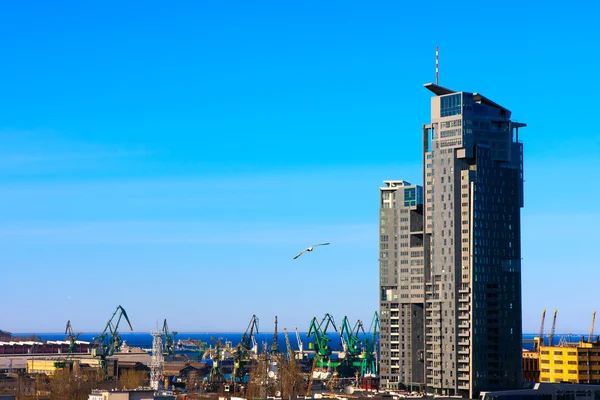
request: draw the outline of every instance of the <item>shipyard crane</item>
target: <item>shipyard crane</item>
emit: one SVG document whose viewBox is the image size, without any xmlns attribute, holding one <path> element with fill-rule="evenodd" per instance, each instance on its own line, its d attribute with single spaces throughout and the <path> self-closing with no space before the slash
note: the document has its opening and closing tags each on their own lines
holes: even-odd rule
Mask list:
<svg viewBox="0 0 600 400">
<path fill-rule="evenodd" d="M 271 347 L 271 353 L 274 354 L 278 353 L 279 352 L 278 343 L 278 338 L 277 327 L 278 323 L 277 316 L 275 316 L 274 321 L 274 326 L 273 343 Z"/>
<path fill-rule="evenodd" d="M 330 340 L 327 336 L 327 330 L 330 324 L 337 331 L 333 318 L 328 312 L 321 321 L 319 324 L 316 316 L 312 319 L 307 337 L 314 336 L 314 340 L 313 343 L 315 351 L 315 358 L 323 360 L 328 359 L 332 352 L 332 351 L 328 343 Z"/>
<path fill-rule="evenodd" d="M 162 329 L 162 336 L 164 337 L 163 342 L 163 354 L 166 356 L 175 356 L 175 345 L 176 341 L 175 339 L 178 332 L 176 331 L 169 332 L 168 324 L 165 318 Z"/>
<path fill-rule="evenodd" d="M 362 360 L 361 373 L 363 377 L 369 374 L 377 374 L 378 370 L 378 358 L 377 339 L 380 327 L 379 318 L 377 311 L 375 311 L 368 333 L 365 340 L 365 354 Z"/>
<path fill-rule="evenodd" d="M 592 318 L 591 325 L 588 338 L 589 343 L 592 343 L 593 341 L 594 324 L 595 322 L 596 310 L 594 310 L 593 313 Z"/>
<path fill-rule="evenodd" d="M 354 326 L 354 328 L 350 328 L 350 324 L 346 315 L 342 322 L 340 329 L 340 337 L 342 342 L 343 350 L 347 356 L 354 357 L 358 355 L 360 350 L 359 345 L 359 334 L 361 330 L 363 334 L 365 333 L 362 321 L 358 320 Z"/>
<path fill-rule="evenodd" d="M 246 331 L 243 335 L 241 340 L 241 344 L 246 350 L 250 351 L 256 355 L 258 352 L 258 346 L 255 338 L 255 334 L 258 334 L 259 324 L 259 319 L 253 314 L 249 323 Z"/>
<path fill-rule="evenodd" d="M 65 333 L 69 342 L 68 354 L 66 358 L 58 360 L 54 364 L 56 368 L 64 368 L 67 364 L 67 363 L 72 357 L 72 355 L 76 350 L 77 341 L 81 332 L 78 332 L 76 335 L 74 332 L 71 324 L 69 319 L 66 325 Z"/>
<path fill-rule="evenodd" d="M 107 323 L 102 333 L 93 339 L 94 343 L 92 350 L 92 357 L 100 357 L 104 369 L 106 369 L 106 357 L 111 356 L 116 352 L 120 351 L 123 342 L 118 331 L 118 327 L 121 320 L 124 317 L 130 329 L 133 330 L 132 326 L 125 310 L 120 304 L 116 309 Z"/>
<path fill-rule="evenodd" d="M 289 338 L 287 333 L 287 329 L 285 328 L 283 330 L 284 332 L 284 336 L 286 343 L 287 357 L 290 361 L 295 363 L 295 354 L 291 346 Z"/>
<path fill-rule="evenodd" d="M 298 345 L 299 354 L 299 358 L 302 359 L 304 358 L 303 345 L 300 334 L 298 330 L 297 326 L 294 326 L 296 337 Z"/>
<path fill-rule="evenodd" d="M 552 347 L 553 345 L 553 340 L 555 332 L 556 319 L 558 310 L 556 308 L 554 311 L 552 324 L 550 336 L 549 334 L 549 346 Z"/>
<path fill-rule="evenodd" d="M 65 334 L 68 335 L 69 345 L 69 349 L 68 351 L 69 355 L 75 352 L 76 350 L 76 345 L 81 332 L 78 332 L 76 335 L 74 332 L 71 324 L 69 319 L 66 325 Z"/>
<path fill-rule="evenodd" d="M 545 320 L 546 313 L 546 309 L 544 309 L 542 315 L 542 316 L 539 333 L 537 347 L 538 353 L 544 344 L 544 339 L 543 335 Z"/>
</svg>

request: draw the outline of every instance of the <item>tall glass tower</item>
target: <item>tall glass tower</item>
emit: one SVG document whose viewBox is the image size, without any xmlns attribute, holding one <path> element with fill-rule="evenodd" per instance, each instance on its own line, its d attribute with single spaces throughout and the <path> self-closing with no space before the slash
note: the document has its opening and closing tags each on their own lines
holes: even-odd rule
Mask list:
<svg viewBox="0 0 600 400">
<path fill-rule="evenodd" d="M 510 111 L 478 93 L 458 92 L 433 84 L 425 84 L 434 95 L 431 100 L 431 122 L 423 126 L 423 163 L 422 232 L 409 232 L 408 255 L 422 255 L 422 262 L 412 259 L 408 263 L 421 264 L 420 270 L 409 268 L 409 276 L 403 276 L 403 264 L 393 265 L 383 256 L 385 247 L 395 246 L 402 236 L 384 235 L 392 229 L 384 207 L 385 188 L 381 188 L 380 249 L 381 377 L 383 386 L 412 389 L 419 387 L 434 393 L 476 398 L 480 391 L 519 387 L 522 381 L 521 264 L 520 210 L 523 206 L 523 148 L 517 133 L 525 124 L 512 121 Z M 423 296 L 420 304 L 416 291 L 421 288 L 411 282 L 423 282 Z M 404 356 L 397 361 L 392 357 L 396 346 Z M 423 307 L 421 326 L 419 321 L 418 303 Z M 406 307 L 404 303 L 410 303 L 410 319 Z"/>
</svg>

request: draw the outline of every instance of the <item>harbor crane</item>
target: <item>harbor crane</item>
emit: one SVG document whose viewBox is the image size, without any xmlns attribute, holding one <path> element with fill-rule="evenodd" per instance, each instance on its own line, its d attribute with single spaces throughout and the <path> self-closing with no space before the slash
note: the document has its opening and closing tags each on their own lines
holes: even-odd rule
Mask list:
<svg viewBox="0 0 600 400">
<path fill-rule="evenodd" d="M 296 336 L 297 344 L 298 342 L 299 358 L 302 360 L 304 358 L 303 343 L 299 332 L 297 326 L 294 326 Z"/>
<path fill-rule="evenodd" d="M 68 351 L 69 355 L 70 355 L 76 351 L 76 345 L 78 340 L 81 333 L 82 332 L 78 332 L 76 335 L 74 332 L 71 324 L 69 319 L 66 325 L 65 333 L 68 337 L 69 343 L 69 349 Z"/>
<path fill-rule="evenodd" d="M 258 346 L 255 338 L 255 334 L 258 334 L 259 324 L 259 319 L 253 314 L 249 323 L 246 331 L 243 335 L 241 340 L 241 344 L 246 350 L 250 351 L 256 355 L 258 354 Z"/>
<path fill-rule="evenodd" d="M 539 352 L 542 346 L 544 346 L 544 339 L 543 335 L 545 320 L 546 313 L 546 309 L 544 309 L 542 315 L 542 316 L 539 333 L 537 345 L 537 351 Z"/>
<path fill-rule="evenodd" d="M 591 326 L 590 329 L 588 339 L 589 343 L 592 343 L 593 341 L 594 326 L 596 313 L 596 310 L 594 310 L 592 316 Z"/>
<path fill-rule="evenodd" d="M 56 368 L 64 368 L 72 357 L 72 354 L 76 352 L 77 341 L 81 332 L 78 332 L 76 335 L 74 332 L 71 324 L 69 319 L 66 325 L 65 333 L 69 342 L 68 354 L 66 358 L 58 360 L 54 364 Z"/>
<path fill-rule="evenodd" d="M 106 357 L 111 356 L 116 352 L 120 352 L 123 342 L 118 331 L 119 324 L 122 318 L 125 319 L 130 329 L 133 330 L 131 323 L 124 308 L 120 304 L 116 309 L 107 323 L 102 333 L 93 339 L 94 343 L 92 350 L 92 356 L 101 358 L 103 368 L 106 370 L 107 367 L 106 362 Z"/>
<path fill-rule="evenodd" d="M 549 346 L 551 347 L 553 346 L 553 342 L 555 331 L 556 319 L 558 310 L 556 308 L 554 311 L 552 324 L 550 336 L 549 334 Z"/>
<path fill-rule="evenodd" d="M 333 317 L 328 312 L 318 324 L 316 316 L 312 319 L 307 337 L 314 336 L 314 340 L 313 342 L 315 353 L 315 358 L 322 360 L 328 360 L 332 352 L 332 351 L 328 343 L 330 340 L 327 336 L 327 329 L 331 324 L 336 332 L 337 330 Z"/>
<path fill-rule="evenodd" d="M 164 337 L 163 342 L 164 349 L 163 350 L 163 354 L 166 356 L 174 356 L 175 352 L 176 336 L 178 332 L 176 331 L 169 332 L 168 324 L 166 319 L 164 319 L 163 327 L 161 332 L 163 337 Z"/>
<path fill-rule="evenodd" d="M 359 335 L 361 330 L 363 334 L 365 333 L 362 321 L 358 320 L 354 326 L 354 328 L 350 328 L 350 324 L 347 316 L 345 316 L 342 322 L 340 329 L 340 336 L 344 353 L 346 353 L 346 357 L 354 358 L 359 355 L 360 350 L 359 345 L 360 344 Z"/>
<path fill-rule="evenodd" d="M 361 373 L 362 377 L 372 374 L 378 375 L 378 351 L 377 346 L 380 327 L 378 311 L 375 311 L 365 342 L 365 353 L 361 367 Z"/>
</svg>

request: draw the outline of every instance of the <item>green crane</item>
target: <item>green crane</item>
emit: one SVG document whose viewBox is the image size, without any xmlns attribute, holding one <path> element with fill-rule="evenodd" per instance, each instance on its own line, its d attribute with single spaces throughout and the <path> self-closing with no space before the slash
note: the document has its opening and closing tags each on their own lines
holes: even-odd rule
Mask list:
<svg viewBox="0 0 600 400">
<path fill-rule="evenodd" d="M 98 336 L 94 338 L 94 344 L 92 350 L 92 356 L 101 358 L 103 367 L 106 371 L 107 366 L 106 363 L 106 357 L 112 356 L 116 352 L 120 351 L 123 342 L 118 331 L 118 327 L 121 320 L 124 317 L 131 331 L 133 330 L 130 321 L 124 308 L 120 304 L 116 309 L 106 325 L 103 332 Z"/>
<path fill-rule="evenodd" d="M 69 336 L 67 338 L 69 341 L 69 346 L 68 353 L 67 357 L 56 362 L 54 364 L 56 368 L 64 368 L 72 357 L 72 355 L 76 350 L 77 341 L 79 337 L 80 333 L 75 334 L 73 331 L 72 326 L 69 319 L 66 325 L 65 334 Z"/>
<path fill-rule="evenodd" d="M 163 341 L 163 355 L 168 356 L 174 356 L 175 352 L 176 336 L 178 332 L 176 331 L 169 332 L 169 329 L 167 324 L 167 320 L 165 318 L 163 325 L 162 331 Z"/>
<path fill-rule="evenodd" d="M 371 374 L 378 375 L 378 349 L 377 349 L 380 324 L 379 326 L 379 317 L 377 312 L 375 312 L 368 332 L 365 341 L 365 353 L 362 361 L 361 370 L 361 374 L 363 377 Z"/>
<path fill-rule="evenodd" d="M 241 341 L 241 345 L 247 350 L 252 352 L 256 355 L 258 352 L 258 346 L 255 338 L 255 334 L 258 334 L 259 320 L 254 314 L 249 323 L 246 331 L 243 335 Z"/>
<path fill-rule="evenodd" d="M 346 315 L 342 322 L 340 329 L 340 336 L 342 343 L 343 349 L 346 354 L 346 357 L 354 358 L 360 354 L 360 350 L 359 343 L 360 345 L 359 334 L 361 330 L 363 334 L 365 333 L 362 321 L 358 320 L 354 326 L 354 328 L 350 328 L 350 324 Z"/>
<path fill-rule="evenodd" d="M 328 360 L 332 352 L 332 351 L 328 343 L 330 340 L 327 336 L 327 330 L 330 325 L 337 331 L 337 329 L 333 318 L 328 312 L 323 318 L 319 324 L 316 317 L 312 318 L 307 337 L 314 336 L 313 343 L 312 342 L 315 352 L 315 357 L 322 361 Z"/>
</svg>

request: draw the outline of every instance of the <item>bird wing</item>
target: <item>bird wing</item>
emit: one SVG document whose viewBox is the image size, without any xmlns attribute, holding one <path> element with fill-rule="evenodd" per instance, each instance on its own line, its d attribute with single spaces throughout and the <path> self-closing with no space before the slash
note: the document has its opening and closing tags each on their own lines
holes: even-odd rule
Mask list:
<svg viewBox="0 0 600 400">
<path fill-rule="evenodd" d="M 316 244 L 312 247 L 321 246 L 328 245 L 331 243 L 324 243 L 320 244 Z"/>
<path fill-rule="evenodd" d="M 299 254 L 294 257 L 294 259 L 296 259 L 302 255 L 303 253 L 307 251 L 307 249 L 303 249 L 305 250 L 302 250 Z"/>
</svg>

